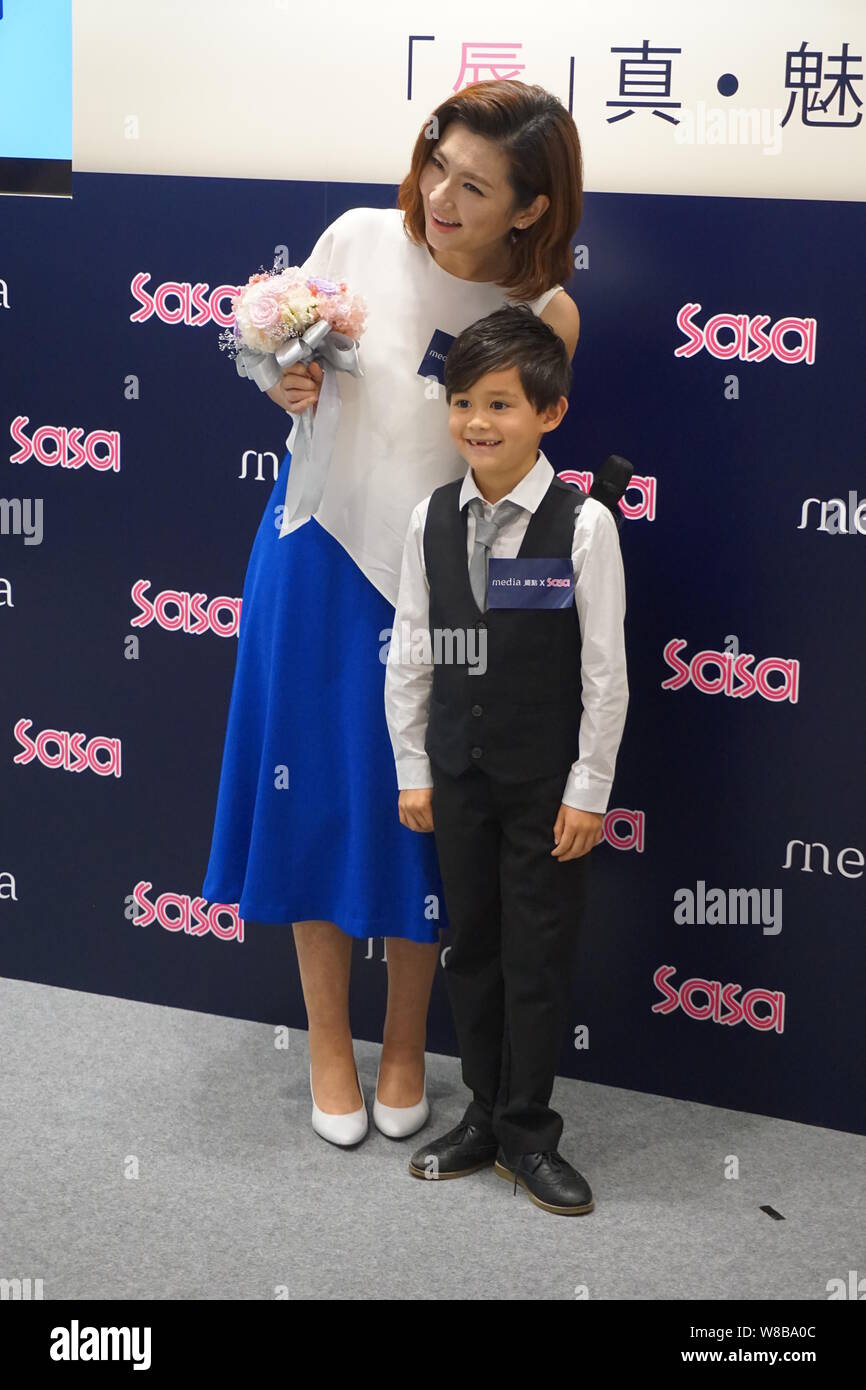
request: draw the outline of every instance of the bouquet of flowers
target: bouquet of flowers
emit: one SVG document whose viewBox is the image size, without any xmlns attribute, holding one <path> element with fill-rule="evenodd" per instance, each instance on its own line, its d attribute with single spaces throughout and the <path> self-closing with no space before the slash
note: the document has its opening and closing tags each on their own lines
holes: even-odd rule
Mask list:
<svg viewBox="0 0 866 1390">
<path fill-rule="evenodd" d="M 366 307 L 363 300 L 349 291 L 345 282 L 314 276 L 306 278 L 297 266 L 281 270 L 255 273 L 231 301 L 235 317 L 234 327 L 220 333 L 220 347 L 235 359 L 239 375 L 252 377 L 265 392 L 280 380 L 283 370 L 295 362 L 311 360 L 316 349 L 330 333 L 356 343 L 365 327 Z"/>
<path fill-rule="evenodd" d="M 317 406 L 300 413 L 291 462 L 280 537 L 309 520 L 321 500 L 339 420 L 340 398 L 336 382 L 336 371 L 364 376 L 358 360 L 358 342 L 365 328 L 366 306 L 362 298 L 350 292 L 345 281 L 305 275 L 299 267 L 255 273 L 231 301 L 235 319 L 234 326 L 220 333 L 219 346 L 234 358 L 238 375 L 253 379 L 262 391 L 268 391 L 279 382 L 285 369 L 296 363 L 318 362 L 324 371 Z"/>
</svg>

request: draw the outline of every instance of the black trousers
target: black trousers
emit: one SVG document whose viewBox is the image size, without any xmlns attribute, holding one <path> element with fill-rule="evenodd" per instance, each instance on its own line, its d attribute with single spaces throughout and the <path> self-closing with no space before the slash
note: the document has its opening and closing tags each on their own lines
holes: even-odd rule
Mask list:
<svg viewBox="0 0 866 1390">
<path fill-rule="evenodd" d="M 454 778 L 433 763 L 432 818 L 450 927 L 440 935 L 445 952 L 443 966 L 461 1055 L 463 1080 L 474 1095 L 463 1118 L 492 1129 L 509 1158 L 557 1148 L 563 1129 L 562 1117 L 548 1105 L 568 1024 L 577 937 L 586 904 L 591 853 L 563 863 L 553 857 L 553 828 L 568 774 L 511 785 L 496 781 L 475 767 Z"/>
</svg>

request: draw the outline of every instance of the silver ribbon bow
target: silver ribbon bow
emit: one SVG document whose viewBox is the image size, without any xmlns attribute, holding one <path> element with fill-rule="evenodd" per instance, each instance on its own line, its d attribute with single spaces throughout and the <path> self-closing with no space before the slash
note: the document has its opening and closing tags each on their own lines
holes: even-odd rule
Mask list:
<svg viewBox="0 0 866 1390">
<path fill-rule="evenodd" d="M 288 340 L 273 354 L 256 352 L 243 347 L 236 358 L 237 374 L 253 379 L 262 391 L 267 391 L 280 381 L 284 370 L 296 363 L 319 362 L 323 375 L 314 418 L 312 406 L 297 416 L 298 425 L 290 465 L 280 538 L 307 522 L 319 505 L 326 481 L 340 417 L 340 397 L 336 379 L 336 371 L 346 371 L 357 377 L 363 377 L 364 373 L 358 358 L 358 344 L 352 339 L 331 329 L 326 320 L 318 320 L 300 337 Z"/>
</svg>

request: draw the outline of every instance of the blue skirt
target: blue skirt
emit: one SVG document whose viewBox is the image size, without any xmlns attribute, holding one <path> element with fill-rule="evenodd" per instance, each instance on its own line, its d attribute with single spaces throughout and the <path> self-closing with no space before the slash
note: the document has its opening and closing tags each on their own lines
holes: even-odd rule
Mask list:
<svg viewBox="0 0 866 1390">
<path fill-rule="evenodd" d="M 433 943 L 448 924 L 433 834 L 410 831 L 398 820 L 396 771 L 384 711 L 385 648 L 395 611 L 330 533 L 312 519 L 280 540 L 274 510 L 284 499 L 291 455 L 287 453 L 256 535 L 245 577 L 235 673 L 230 703 L 210 856 L 201 895 L 209 902 L 237 903 L 243 919 L 279 923 L 316 919 L 330 920 L 354 938 L 392 936 Z"/>
</svg>

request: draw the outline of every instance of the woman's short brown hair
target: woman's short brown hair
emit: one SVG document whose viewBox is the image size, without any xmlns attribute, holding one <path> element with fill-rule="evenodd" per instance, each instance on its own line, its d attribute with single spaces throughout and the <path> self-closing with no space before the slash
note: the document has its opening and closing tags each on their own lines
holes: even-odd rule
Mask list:
<svg viewBox="0 0 866 1390">
<path fill-rule="evenodd" d="M 494 80 L 475 83 L 446 98 L 427 119 L 416 140 L 409 172 L 398 189 L 397 206 L 404 214 L 404 229 L 412 241 L 427 248 L 423 200 L 419 187 L 421 173 L 451 122 L 462 121 L 470 130 L 497 143 L 509 160 L 509 178 L 518 208 L 527 207 L 539 193 L 547 196 L 551 204 L 528 229 L 511 229 L 512 268 L 500 284 L 513 300 L 532 300 L 556 283 L 567 284 L 574 270 L 571 242 L 582 216 L 583 178 L 581 147 L 576 125 L 562 103 L 544 88 L 514 80 Z M 431 126 L 439 132 L 433 140 L 428 133 Z"/>
</svg>

